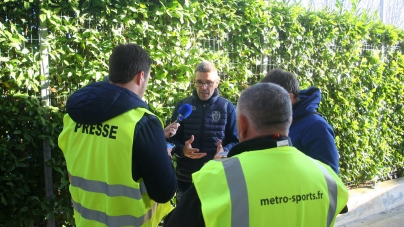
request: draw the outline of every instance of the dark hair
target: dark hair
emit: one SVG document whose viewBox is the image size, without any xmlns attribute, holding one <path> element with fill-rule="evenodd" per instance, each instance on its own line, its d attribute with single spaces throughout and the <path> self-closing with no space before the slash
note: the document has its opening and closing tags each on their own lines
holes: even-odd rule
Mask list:
<svg viewBox="0 0 404 227">
<path fill-rule="evenodd" d="M 121 44 L 114 48 L 111 55 L 109 59 L 109 80 L 113 83 L 120 83 L 125 84 L 131 81 L 137 73 L 143 71 L 146 76 L 149 75 L 150 69 L 152 62 L 153 62 L 148 53 L 143 48 L 136 44 L 128 43 L 130 44 Z"/>
<path fill-rule="evenodd" d="M 288 92 L 280 86 L 272 83 L 258 83 L 244 90 L 239 97 L 236 109 L 237 115 L 242 114 L 246 116 L 251 121 L 254 128 L 259 132 L 265 134 L 270 134 L 283 132 L 287 132 L 291 123 L 292 117 L 292 107 L 290 98 Z"/>
<path fill-rule="evenodd" d="M 300 91 L 299 82 L 296 76 L 295 75 L 291 73 L 278 68 L 274 69 L 267 73 L 265 77 L 261 80 L 261 84 L 262 83 L 268 82 L 277 84 L 284 88 L 284 89 L 290 93 L 294 94 L 295 98 L 298 98 L 299 96 Z"/>
</svg>

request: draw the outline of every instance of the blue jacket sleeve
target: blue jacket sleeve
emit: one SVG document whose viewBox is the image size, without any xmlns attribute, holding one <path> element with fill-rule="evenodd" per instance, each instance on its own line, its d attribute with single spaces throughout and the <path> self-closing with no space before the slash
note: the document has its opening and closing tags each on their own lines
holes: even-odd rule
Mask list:
<svg viewBox="0 0 404 227">
<path fill-rule="evenodd" d="M 236 122 L 236 113 L 234 105 L 229 102 L 228 104 L 228 108 L 227 113 L 228 113 L 226 126 L 225 131 L 225 137 L 223 141 L 222 142 L 223 149 L 228 152 L 229 152 L 231 148 L 239 142 L 238 140 L 238 136 Z"/>
<path fill-rule="evenodd" d="M 135 130 L 135 136 L 133 148 L 133 156 L 132 161 L 133 165 L 132 170 L 133 179 L 136 181 L 141 177 L 144 181 L 146 187 L 150 198 L 159 203 L 164 203 L 169 201 L 175 194 L 177 187 L 177 182 L 174 168 L 171 159 L 168 155 L 164 133 L 161 123 L 155 116 L 146 114 L 138 123 Z"/>
</svg>

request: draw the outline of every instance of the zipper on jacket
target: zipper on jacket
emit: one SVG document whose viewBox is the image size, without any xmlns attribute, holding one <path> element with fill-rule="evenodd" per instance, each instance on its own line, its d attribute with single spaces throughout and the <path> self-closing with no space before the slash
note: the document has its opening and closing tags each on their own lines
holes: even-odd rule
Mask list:
<svg viewBox="0 0 404 227">
<path fill-rule="evenodd" d="M 203 143 L 205 126 L 206 114 L 206 104 L 201 105 L 203 106 L 202 123 L 201 131 L 200 144 L 200 151 L 202 151 L 203 147 Z"/>
</svg>

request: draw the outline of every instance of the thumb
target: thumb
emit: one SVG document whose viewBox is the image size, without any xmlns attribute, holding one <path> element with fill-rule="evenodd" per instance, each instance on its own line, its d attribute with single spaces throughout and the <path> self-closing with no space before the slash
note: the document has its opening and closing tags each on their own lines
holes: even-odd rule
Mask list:
<svg viewBox="0 0 404 227">
<path fill-rule="evenodd" d="M 222 140 L 219 140 L 217 143 L 217 147 L 216 154 L 214 155 L 218 155 L 218 154 L 222 149 Z"/>
<path fill-rule="evenodd" d="M 194 140 L 194 135 L 191 135 L 190 139 L 186 141 L 186 144 L 191 144 Z"/>
</svg>

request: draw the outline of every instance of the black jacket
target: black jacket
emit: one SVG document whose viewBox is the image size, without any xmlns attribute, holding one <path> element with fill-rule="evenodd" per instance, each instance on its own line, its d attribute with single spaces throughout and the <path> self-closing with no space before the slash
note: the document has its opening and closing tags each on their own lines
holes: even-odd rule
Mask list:
<svg viewBox="0 0 404 227">
<path fill-rule="evenodd" d="M 177 103 L 174 113 L 171 120 L 175 121 L 178 115 L 177 110 L 185 103 L 192 105 L 193 109 L 189 117 L 180 122 L 181 125 L 175 136 L 171 138 L 175 145 L 174 153 L 179 157 L 177 160 L 177 167 L 176 171 L 178 180 L 189 182 L 192 182 L 191 178 L 191 174 L 197 171 L 207 162 L 213 159 L 217 149 L 217 142 L 222 139 L 222 146 L 225 151 L 229 151 L 234 145 L 238 143 L 235 108 L 229 101 L 219 96 L 218 90 L 216 88 L 211 98 L 205 101 L 200 100 L 194 88 L 193 96 L 188 97 Z M 198 148 L 201 152 L 208 153 L 205 157 L 198 159 L 191 159 L 184 156 L 182 151 L 185 143 L 192 135 L 194 135 L 194 142 L 191 144 L 193 148 Z"/>
</svg>

